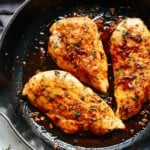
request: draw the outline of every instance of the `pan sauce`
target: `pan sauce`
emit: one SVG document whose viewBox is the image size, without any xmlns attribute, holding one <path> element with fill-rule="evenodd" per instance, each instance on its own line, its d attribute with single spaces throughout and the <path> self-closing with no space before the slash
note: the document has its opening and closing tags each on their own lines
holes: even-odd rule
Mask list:
<svg viewBox="0 0 150 150">
<path fill-rule="evenodd" d="M 52 124 L 47 117 L 46 117 L 27 103 L 27 109 L 29 109 L 28 115 L 37 123 L 39 128 L 43 127 L 45 131 L 51 133 L 59 139 L 71 144 L 76 145 L 87 147 L 100 147 L 113 145 L 124 141 L 129 138 L 133 136 L 145 127 L 150 119 L 150 103 L 146 102 L 143 106 L 139 114 L 129 120 L 125 121 L 126 130 L 122 131 L 114 131 L 106 135 L 96 137 L 98 136 L 91 135 L 87 133 L 83 133 L 78 135 L 67 135 L 63 133 Z M 99 29 L 104 32 L 101 36 L 104 46 L 108 58 L 109 70 L 109 77 L 110 87 L 108 93 L 104 94 L 98 93 L 101 97 L 105 99 L 108 104 L 115 110 L 116 109 L 116 105 L 113 94 L 113 76 L 110 55 L 108 49 L 109 45 L 108 44 L 109 37 L 113 31 L 115 25 L 125 16 L 130 16 L 135 15 L 130 8 L 131 7 L 125 8 L 121 8 L 117 10 L 113 8 L 109 9 L 100 9 L 99 7 L 95 7 L 87 11 L 86 9 L 79 8 L 72 12 L 63 15 L 63 17 L 74 16 L 78 16 L 82 15 L 84 16 L 88 15 L 89 17 L 94 19 Z M 23 83 L 26 83 L 30 77 L 39 71 L 43 71 L 51 69 L 59 69 L 47 52 L 48 39 L 49 35 L 49 25 L 56 21 L 54 20 L 49 24 L 41 26 L 40 32 L 35 35 L 36 38 L 31 42 L 32 44 L 28 46 L 29 51 L 26 55 L 26 60 L 24 63 L 24 68 Z M 55 20 L 61 19 L 61 17 L 57 17 L 59 18 Z M 128 13 L 123 14 L 127 11 Z M 148 20 L 143 20 L 146 21 Z"/>
</svg>

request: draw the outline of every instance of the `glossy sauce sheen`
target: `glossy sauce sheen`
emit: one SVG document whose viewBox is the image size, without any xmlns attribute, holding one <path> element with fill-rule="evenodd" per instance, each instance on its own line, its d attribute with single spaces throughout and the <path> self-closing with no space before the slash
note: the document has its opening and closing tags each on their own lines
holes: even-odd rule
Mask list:
<svg viewBox="0 0 150 150">
<path fill-rule="evenodd" d="M 114 131 L 106 135 L 100 136 L 95 136 L 87 133 L 83 134 L 75 135 L 67 135 L 63 133 L 51 123 L 49 119 L 42 114 L 37 110 L 33 108 L 29 103 L 29 108 L 31 112 L 31 116 L 38 125 L 38 127 L 44 126 L 44 130 L 51 133 L 59 139 L 71 144 L 76 145 L 87 147 L 100 147 L 113 145 L 122 142 L 131 137 L 141 130 L 147 124 L 150 119 L 150 103 L 148 102 L 143 105 L 141 112 L 134 117 L 126 121 L 125 120 L 126 130 Z M 107 94 L 97 93 L 113 108 L 114 112 L 116 109 L 116 105 L 115 100 L 113 94 L 114 93 L 113 88 L 113 76 L 110 53 L 108 52 L 109 47 L 109 38 L 111 34 L 114 30 L 116 26 L 121 20 L 125 16 L 131 15 L 127 14 L 124 14 L 120 12 L 127 10 L 126 12 L 130 12 L 130 8 L 123 8 L 123 10 L 115 10 L 114 8 L 108 9 L 102 9 L 98 7 L 95 7 L 90 10 L 78 9 L 73 12 L 63 15 L 63 17 L 74 16 L 87 16 L 87 15 L 95 21 L 99 29 L 102 33 L 100 36 L 103 42 L 104 47 L 108 58 L 109 72 L 109 77 L 110 87 Z M 49 55 L 47 51 L 48 46 L 49 30 L 50 25 L 54 23 L 54 22 L 62 17 L 58 17 L 56 20 L 52 20 L 49 25 L 43 25 L 40 32 L 36 34 L 35 39 L 31 42 L 32 44 L 28 46 L 28 52 L 26 55 L 26 60 L 24 64 L 24 70 L 23 79 L 24 85 L 28 80 L 28 79 L 38 71 L 42 71 L 54 69 L 59 69 L 52 59 Z"/>
</svg>

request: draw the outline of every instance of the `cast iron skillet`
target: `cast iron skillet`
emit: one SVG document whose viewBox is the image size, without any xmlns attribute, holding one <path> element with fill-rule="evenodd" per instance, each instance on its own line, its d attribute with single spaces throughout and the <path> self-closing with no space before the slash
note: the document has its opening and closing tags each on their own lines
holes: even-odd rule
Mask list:
<svg viewBox="0 0 150 150">
<path fill-rule="evenodd" d="M 145 149 L 150 147 L 149 141 L 150 135 L 150 121 L 146 127 L 139 131 L 133 136 L 118 142 L 118 140 L 114 138 L 113 144 L 110 144 L 111 136 L 117 136 L 118 133 L 113 133 L 108 136 L 101 137 L 91 137 L 95 140 L 90 140 L 85 137 L 81 138 L 74 136 L 69 136 L 65 135 L 60 131 L 54 127 L 54 129 L 47 131 L 49 130 L 45 126 L 37 124 L 30 115 L 33 112 L 37 112 L 37 110 L 31 107 L 24 99 L 22 100 L 21 92 L 24 84 L 27 80 L 30 77 L 35 73 L 37 69 L 44 70 L 57 68 L 56 66 L 50 58 L 48 59 L 46 52 L 47 48 L 47 43 L 49 34 L 48 31 L 49 26 L 56 20 L 66 15 L 71 16 L 79 14 L 99 17 L 103 17 L 109 22 L 111 17 L 115 17 L 115 15 L 135 17 L 141 17 L 149 27 L 150 23 L 148 14 L 150 14 L 150 3 L 148 0 L 142 1 L 138 0 L 134 1 L 122 0 L 119 1 L 115 0 L 75 0 L 38 0 L 26 0 L 23 4 L 17 11 L 9 24 L 3 33 L 0 43 L 0 115 L 6 118 L 16 133 L 29 148 L 38 150 L 55 149 L 66 149 L 70 150 L 79 149 L 96 149 L 100 150 L 105 149 L 105 150 L 118 149 Z M 118 12 L 112 16 L 108 10 L 111 8 L 115 8 Z M 102 144 L 103 138 L 108 139 L 106 143 Z M 79 139 L 81 142 L 77 143 Z M 101 145 L 97 143 L 101 143 Z"/>
</svg>

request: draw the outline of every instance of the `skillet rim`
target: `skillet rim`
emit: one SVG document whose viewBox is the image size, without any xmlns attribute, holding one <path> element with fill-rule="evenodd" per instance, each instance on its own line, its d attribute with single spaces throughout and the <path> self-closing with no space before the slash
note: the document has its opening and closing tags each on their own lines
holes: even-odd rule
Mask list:
<svg viewBox="0 0 150 150">
<path fill-rule="evenodd" d="M 10 21 L 7 25 L 3 32 L 2 33 L 0 44 L 0 50 L 2 46 L 8 31 L 12 24 L 14 20 L 15 20 L 17 16 L 25 7 L 26 6 L 32 1 L 30 0 L 25 0 L 21 6 L 17 9 Z M 146 129 L 143 130 L 142 129 L 139 133 L 138 131 L 138 135 L 135 137 L 132 137 L 128 139 L 121 143 L 114 145 L 106 147 L 100 148 L 95 148 L 93 149 L 101 150 L 106 149 L 104 150 L 115 148 L 120 149 L 128 147 L 130 145 L 129 143 L 135 144 L 135 143 L 138 139 L 139 137 L 141 140 L 141 137 L 137 136 L 140 135 L 142 135 L 142 131 L 143 133 Z M 27 141 L 26 143 L 26 141 L 14 126 L 11 122 L 8 116 L 1 112 L 0 113 L 1 114 L 2 114 L 4 118 L 8 121 L 11 127 L 14 131 L 18 137 L 21 137 L 21 140 L 26 144 L 28 144 L 26 145 L 30 147 L 28 148 L 34 149 L 34 147 L 32 147 L 30 143 L 29 145 Z M 150 124 L 150 122 L 149 122 L 146 127 L 147 129 L 148 127 Z M 91 148 L 86 148 L 89 149 Z"/>
</svg>

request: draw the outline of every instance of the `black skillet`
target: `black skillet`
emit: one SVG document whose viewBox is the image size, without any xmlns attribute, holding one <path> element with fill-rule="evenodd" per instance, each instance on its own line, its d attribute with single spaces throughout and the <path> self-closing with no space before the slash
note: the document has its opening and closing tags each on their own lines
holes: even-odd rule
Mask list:
<svg viewBox="0 0 150 150">
<path fill-rule="evenodd" d="M 17 11 L 3 33 L 0 43 L 0 115 L 6 118 L 16 133 L 29 148 L 38 150 L 57 149 L 69 149 L 67 150 L 84 149 L 112 150 L 121 149 L 149 149 L 150 145 L 149 141 L 150 135 L 150 122 L 144 127 L 139 126 L 138 122 L 142 116 L 142 112 L 144 112 L 148 117 L 150 109 L 149 103 L 142 108 L 148 110 L 145 112 L 143 111 L 138 115 L 126 123 L 134 133 L 116 131 L 104 136 L 97 137 L 90 135 L 65 135 L 48 121 L 45 117 L 43 122 L 34 118 L 38 113 L 38 118 L 43 118 L 43 115 L 39 113 L 36 109 L 30 106 L 25 98 L 22 97 L 21 93 L 24 83 L 38 70 L 45 70 L 58 68 L 47 54 L 47 45 L 49 33 L 48 30 L 49 26 L 55 21 L 63 17 L 82 15 L 87 16 L 87 15 L 95 20 L 98 18 L 104 18 L 106 27 L 108 26 L 109 22 L 118 17 L 122 18 L 127 16 L 132 17 L 139 17 L 144 20 L 145 24 L 150 28 L 150 20 L 149 16 L 150 12 L 150 1 L 146 0 L 141 1 L 139 0 L 119 0 L 121 1 L 113 0 L 60 0 L 26 0 L 23 4 Z M 50 129 L 50 125 L 54 127 Z M 133 129 L 130 127 L 133 126 Z"/>
</svg>

